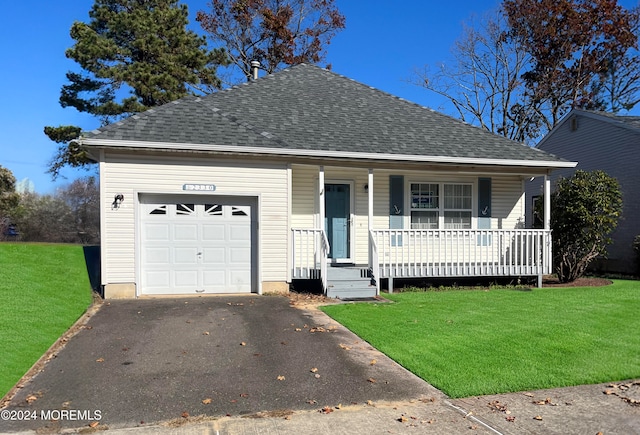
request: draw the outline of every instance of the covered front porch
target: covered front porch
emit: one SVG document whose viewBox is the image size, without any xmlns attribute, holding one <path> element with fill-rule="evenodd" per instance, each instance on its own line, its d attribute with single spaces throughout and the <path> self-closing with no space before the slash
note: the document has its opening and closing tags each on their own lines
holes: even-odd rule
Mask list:
<svg viewBox="0 0 640 435">
<path fill-rule="evenodd" d="M 374 178 L 374 169 L 367 169 L 365 183 L 359 193 L 360 201 L 354 200 L 355 193 L 345 194 L 343 201 L 334 191 L 333 177 L 327 179 L 324 166 L 319 166 L 317 173 L 313 227 L 292 227 L 290 249 L 291 279 L 318 279 L 326 295 L 333 297 L 368 297 L 380 294 L 381 279 L 389 279 L 388 287 L 392 292 L 394 279 L 411 278 L 527 277 L 537 277 L 539 286 L 542 282 L 542 276 L 552 272 L 551 255 L 551 232 L 549 226 L 549 178 L 545 175 L 544 229 L 521 229 L 524 219 L 506 218 L 512 214 L 509 210 L 502 212 L 506 219 L 493 218 L 503 228 L 492 228 L 492 196 L 497 209 L 500 201 L 498 189 L 492 194 L 491 182 L 485 190 L 486 179 L 483 175 L 477 183 L 468 182 L 473 216 L 466 225 L 463 219 L 451 223 L 426 225 L 418 224 L 403 225 L 398 216 L 402 214 L 401 209 L 415 207 L 415 203 L 427 204 L 426 211 L 434 208 L 412 190 L 416 184 L 404 181 L 411 191 L 406 194 L 394 192 L 394 176 L 388 170 Z M 351 252 L 356 250 L 343 240 L 359 239 L 358 256 Z M 391 209 L 386 217 L 380 216 L 381 204 Z M 510 207 L 519 207 L 520 199 L 508 201 Z M 347 281 L 348 285 L 333 282 L 334 276 Z M 366 216 L 359 214 L 355 203 L 360 203 L 360 211 L 367 210 Z M 358 181 L 351 183 L 351 189 L 357 189 Z M 388 177 L 389 185 L 379 183 Z M 517 191 L 522 191 L 522 177 Z M 412 179 L 419 179 L 417 175 L 407 175 Z M 453 216 L 465 216 L 462 211 Z M 438 201 L 434 194 L 430 201 Z M 366 236 L 357 236 L 357 231 Z M 349 202 L 354 209 L 349 210 Z M 344 208 L 342 216 L 339 211 Z"/>
</svg>

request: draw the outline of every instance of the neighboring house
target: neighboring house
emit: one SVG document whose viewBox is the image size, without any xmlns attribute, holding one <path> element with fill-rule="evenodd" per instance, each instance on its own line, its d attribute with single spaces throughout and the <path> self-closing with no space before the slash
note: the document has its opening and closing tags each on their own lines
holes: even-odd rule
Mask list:
<svg viewBox="0 0 640 435">
<path fill-rule="evenodd" d="M 188 97 L 150 110 L 84 135 L 81 142 L 100 165 L 102 237 L 102 280 L 106 298 L 162 294 L 231 293 L 288 291 L 291 282 L 298 279 L 318 279 L 329 296 L 346 298 L 377 295 L 382 280 L 403 277 L 452 277 L 539 276 L 550 271 L 550 230 L 525 230 L 524 182 L 534 176 L 545 176 L 555 169 L 576 166 L 550 154 L 519 144 L 316 66 L 299 65 L 205 97 Z"/>
<path fill-rule="evenodd" d="M 640 169 L 640 116 L 621 116 L 600 112 L 596 112 L 573 109 L 538 143 L 537 148 L 572 161 L 578 161 L 578 166 L 574 169 L 566 169 L 555 172 L 551 179 L 553 184 L 559 177 L 570 177 L 576 169 L 588 171 L 602 170 L 619 181 L 623 195 L 623 213 L 617 229 L 612 235 L 613 242 L 608 248 L 608 258 L 596 262 L 594 267 L 600 271 L 623 273 L 636 273 L 635 254 L 632 247 L 634 237 L 640 233 L 640 177 L 637 173 Z M 533 217 L 533 203 L 541 194 L 542 181 L 537 179 L 527 185 L 527 223 L 531 224 Z"/>
</svg>

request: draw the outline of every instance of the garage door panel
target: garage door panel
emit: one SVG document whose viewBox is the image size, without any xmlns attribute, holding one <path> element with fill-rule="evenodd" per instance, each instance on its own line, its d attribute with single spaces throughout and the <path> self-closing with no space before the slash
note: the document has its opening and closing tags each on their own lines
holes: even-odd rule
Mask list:
<svg viewBox="0 0 640 435">
<path fill-rule="evenodd" d="M 148 223 L 145 228 L 146 232 L 146 240 L 151 241 L 170 241 L 170 228 L 168 223 L 162 223 L 158 224 L 152 223 Z"/>
<path fill-rule="evenodd" d="M 250 243 L 251 239 L 251 226 L 245 223 L 241 224 L 234 224 L 229 224 L 229 232 L 228 239 L 235 242 L 244 241 Z"/>
<path fill-rule="evenodd" d="M 202 235 L 202 241 L 225 241 L 225 235 L 226 225 L 222 223 L 220 224 L 213 224 L 207 223 L 202 225 L 203 234 Z"/>
<path fill-rule="evenodd" d="M 190 270 L 175 270 L 174 272 L 175 286 L 178 288 L 182 287 L 195 288 L 198 286 L 198 279 L 199 271 L 196 269 L 192 269 Z"/>
<path fill-rule="evenodd" d="M 229 248 L 229 255 L 228 264 L 231 266 L 240 264 L 241 265 L 245 265 L 250 264 L 251 258 L 251 247 L 245 248 Z"/>
<path fill-rule="evenodd" d="M 240 204 L 247 199 L 238 199 L 239 204 L 230 204 L 231 199 L 227 198 L 221 203 L 203 198 L 201 203 L 189 201 L 184 202 L 172 201 L 168 195 L 166 203 L 144 204 L 142 208 L 142 247 L 140 251 L 142 255 L 142 293 L 153 294 L 199 293 L 228 293 L 249 292 L 253 291 L 252 248 L 253 238 L 251 216 L 254 211 L 252 206 Z"/>
<path fill-rule="evenodd" d="M 204 284 L 206 290 L 214 290 L 214 288 L 224 287 L 226 280 L 226 271 L 222 270 L 205 270 L 203 274 Z"/>
<path fill-rule="evenodd" d="M 198 224 L 176 224 L 173 226 L 174 230 L 174 241 L 198 241 Z"/>
<path fill-rule="evenodd" d="M 233 289 L 237 292 L 245 292 L 250 291 L 251 287 L 251 273 L 250 268 L 246 270 L 229 270 L 229 280 Z"/>
<path fill-rule="evenodd" d="M 148 286 L 153 287 L 166 287 L 170 282 L 170 273 L 168 270 L 164 270 L 156 271 L 150 270 L 145 273 L 145 282 Z"/>
<path fill-rule="evenodd" d="M 174 248 L 174 262 L 179 265 L 182 264 L 188 264 L 190 265 L 198 263 L 198 259 L 199 257 L 198 253 L 199 251 L 197 247 L 181 247 L 179 248 Z"/>
<path fill-rule="evenodd" d="M 167 266 L 170 262 L 170 249 L 167 247 L 146 247 L 147 262 L 151 264 L 158 265 L 162 265 Z"/>
<path fill-rule="evenodd" d="M 223 268 L 226 263 L 226 249 L 223 247 L 217 247 L 213 248 L 204 248 L 202 262 L 208 266 L 213 267 L 218 266 Z"/>
</svg>

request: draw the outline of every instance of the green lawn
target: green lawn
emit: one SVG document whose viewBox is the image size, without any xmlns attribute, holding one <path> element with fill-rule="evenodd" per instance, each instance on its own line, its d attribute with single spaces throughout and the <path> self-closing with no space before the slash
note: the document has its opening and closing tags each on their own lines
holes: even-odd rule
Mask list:
<svg viewBox="0 0 640 435">
<path fill-rule="evenodd" d="M 0 243 L 0 397 L 4 396 L 49 347 L 83 314 L 92 301 L 92 295 L 84 261 L 82 246 L 66 245 L 8 243 Z"/>
<path fill-rule="evenodd" d="M 616 281 L 610 286 L 591 288 L 550 288 L 527 290 L 490 290 L 398 293 L 387 296 L 394 303 L 365 303 L 332 305 L 321 308 L 326 313 L 403 366 L 454 398 L 479 395 L 615 381 L 640 377 L 640 281 Z"/>
</svg>

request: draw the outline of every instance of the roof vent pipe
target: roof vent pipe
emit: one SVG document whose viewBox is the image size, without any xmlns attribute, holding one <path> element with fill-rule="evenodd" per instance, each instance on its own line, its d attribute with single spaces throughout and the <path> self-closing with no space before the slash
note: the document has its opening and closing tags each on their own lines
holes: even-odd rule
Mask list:
<svg viewBox="0 0 640 435">
<path fill-rule="evenodd" d="M 258 71 L 260 66 L 260 62 L 255 60 L 253 61 L 251 61 L 251 69 L 253 81 L 258 79 Z"/>
</svg>

